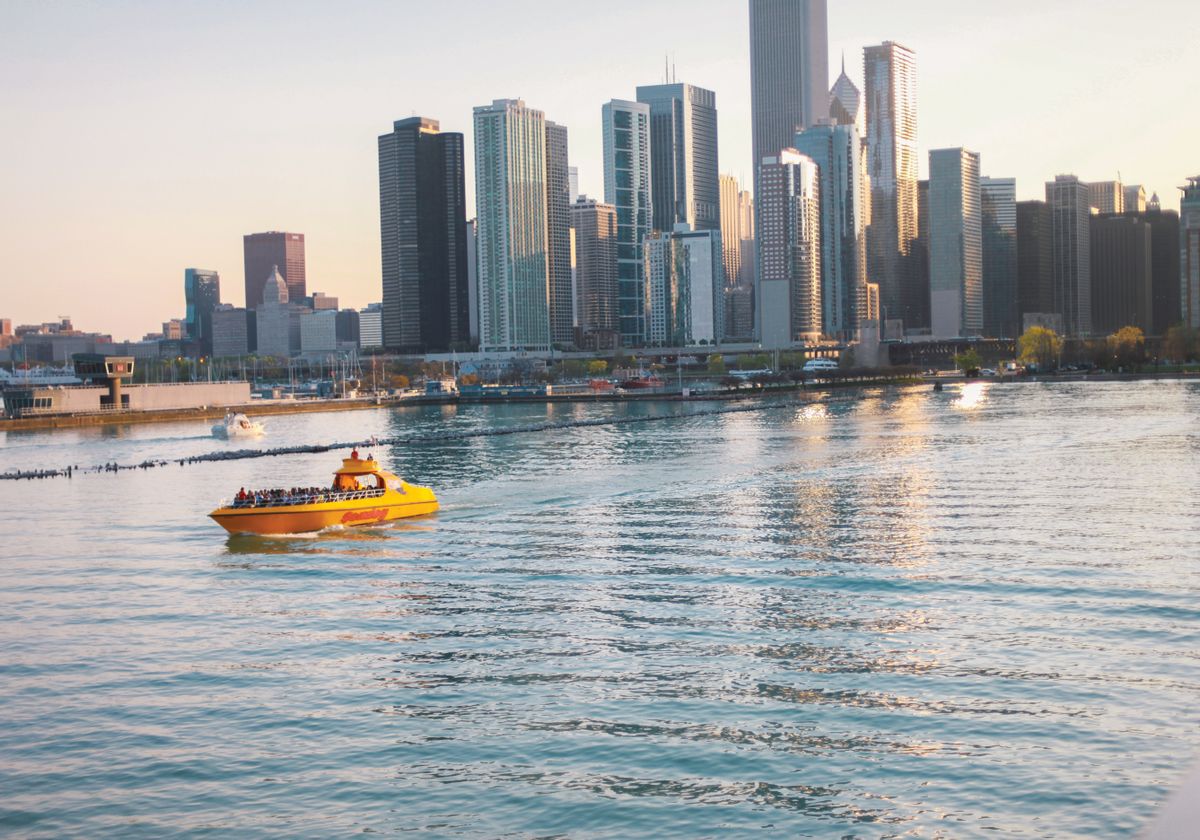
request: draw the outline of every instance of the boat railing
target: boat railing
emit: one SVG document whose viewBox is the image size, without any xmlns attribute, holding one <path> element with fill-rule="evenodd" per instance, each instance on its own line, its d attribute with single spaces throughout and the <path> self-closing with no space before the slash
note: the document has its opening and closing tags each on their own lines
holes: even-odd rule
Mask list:
<svg viewBox="0 0 1200 840">
<path fill-rule="evenodd" d="M 239 508 L 274 508 L 381 498 L 387 492 L 382 487 L 352 491 L 326 491 L 315 494 L 289 494 L 281 496 L 251 496 L 243 500 L 235 499 L 222 501 L 222 507 Z"/>
</svg>

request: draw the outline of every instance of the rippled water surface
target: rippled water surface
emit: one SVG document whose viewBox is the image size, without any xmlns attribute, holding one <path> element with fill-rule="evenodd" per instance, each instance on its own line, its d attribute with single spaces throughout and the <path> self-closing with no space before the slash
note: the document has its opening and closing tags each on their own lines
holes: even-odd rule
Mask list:
<svg viewBox="0 0 1200 840">
<path fill-rule="evenodd" d="M 885 389 L 744 413 L 420 444 L 375 453 L 412 481 L 435 486 L 445 507 L 438 516 L 393 528 L 283 540 L 229 538 L 204 515 L 237 487 L 327 482 L 337 458 L 308 455 L 0 485 L 0 832 L 29 837 L 342 836 L 355 832 L 480 837 L 782 836 L 841 837 L 1125 837 L 1142 827 L 1200 753 L 1200 535 L 1200 386 L 1181 382 Z M 440 407 L 270 418 L 268 444 L 323 442 L 454 428 L 467 431 L 578 417 L 696 411 L 696 405 Z M 232 446 L 207 437 L 207 422 L 0 436 L 0 469 L 177 457 Z"/>
</svg>

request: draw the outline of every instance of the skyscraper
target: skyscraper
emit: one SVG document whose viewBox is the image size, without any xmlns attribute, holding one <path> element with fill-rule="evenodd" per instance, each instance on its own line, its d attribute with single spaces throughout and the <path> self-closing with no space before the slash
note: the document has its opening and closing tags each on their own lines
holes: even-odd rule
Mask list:
<svg viewBox="0 0 1200 840">
<path fill-rule="evenodd" d="M 1046 184 L 1046 196 L 1052 219 L 1054 311 L 1061 314 L 1065 333 L 1073 337 L 1089 337 L 1092 332 L 1090 238 L 1090 203 L 1089 186 L 1072 175 L 1061 175 Z"/>
<path fill-rule="evenodd" d="M 1045 321 L 1046 317 L 1056 313 L 1054 298 L 1054 266 L 1053 223 L 1049 204 L 1041 201 L 1027 201 L 1016 204 L 1017 232 L 1017 303 L 1020 331 L 1024 332 L 1026 316 L 1033 316 L 1036 321 Z"/>
<path fill-rule="evenodd" d="M 198 344 L 200 355 L 209 356 L 213 355 L 213 313 L 220 304 L 220 282 L 218 272 L 188 267 L 185 271 L 185 296 L 186 310 L 185 319 L 187 338 Z"/>
<path fill-rule="evenodd" d="M 613 99 L 602 107 L 605 202 L 616 207 L 618 231 L 618 327 L 624 347 L 637 346 L 645 341 L 645 314 L 643 242 L 653 228 L 651 186 L 650 108 L 647 104 Z"/>
<path fill-rule="evenodd" d="M 618 231 L 616 207 L 581 196 L 570 208 L 572 227 L 574 231 L 576 280 L 577 342 L 580 347 L 592 350 L 610 350 L 619 346 L 617 237 Z"/>
<path fill-rule="evenodd" d="M 480 345 L 483 352 L 519 350 L 548 351 L 552 346 L 548 288 L 548 231 L 546 197 L 546 126 L 543 112 L 527 107 L 522 100 L 500 100 L 474 109 L 480 324 Z"/>
<path fill-rule="evenodd" d="M 759 168 L 759 193 L 757 207 L 758 237 L 757 241 L 759 285 L 757 299 L 762 345 L 768 349 L 786 348 L 795 343 L 820 336 L 822 328 L 822 272 L 820 178 L 817 163 L 793 149 L 788 147 L 773 157 L 763 158 Z"/>
<path fill-rule="evenodd" d="M 872 207 L 868 241 L 868 271 L 871 281 L 879 285 L 882 317 L 887 320 L 902 319 L 908 329 L 929 327 L 929 285 L 910 263 L 912 243 L 918 236 L 917 201 L 918 168 L 915 57 L 912 51 L 892 41 L 880 45 L 866 48 L 864 54 L 868 160 Z"/>
<path fill-rule="evenodd" d="M 720 227 L 724 257 L 726 283 L 732 285 L 736 284 L 741 270 L 741 236 L 739 197 L 741 192 L 739 183 L 736 177 L 731 175 L 720 175 Z"/>
<path fill-rule="evenodd" d="M 1125 212 L 1145 212 L 1147 209 L 1147 199 L 1145 190 L 1142 185 L 1126 185 L 1124 188 L 1124 208 Z"/>
<path fill-rule="evenodd" d="M 996 178 L 984 177 L 980 179 L 982 220 L 984 334 L 990 337 L 1015 338 L 1021 334 L 1018 312 L 1017 267 L 1017 229 L 1016 182 L 1014 178 Z"/>
<path fill-rule="evenodd" d="M 1125 189 L 1121 181 L 1088 182 L 1089 203 L 1099 214 L 1117 214 L 1125 212 Z"/>
<path fill-rule="evenodd" d="M 1152 231 L 1150 225 L 1136 215 L 1107 214 L 1090 216 L 1091 282 L 1093 331 L 1098 335 L 1109 335 L 1126 326 L 1136 326 L 1148 334 L 1152 332 L 1153 318 L 1152 256 Z"/>
<path fill-rule="evenodd" d="M 979 337 L 983 330 L 983 294 L 982 223 L 979 155 L 961 148 L 930 151 L 929 188 L 931 331 L 935 338 Z"/>
<path fill-rule="evenodd" d="M 263 289 L 276 267 L 286 283 L 290 299 L 298 301 L 306 296 L 305 234 L 278 232 L 265 232 L 244 236 L 244 260 L 246 309 L 256 308 L 263 300 Z"/>
<path fill-rule="evenodd" d="M 259 355 L 286 359 L 299 350 L 299 308 L 290 302 L 289 290 L 277 266 L 272 266 L 270 275 L 262 288 L 263 299 L 256 308 L 257 350 Z"/>
<path fill-rule="evenodd" d="M 671 233 L 654 232 L 645 242 L 647 321 L 647 342 L 653 345 L 679 347 L 717 344 L 722 340 L 724 315 L 724 268 L 720 234 L 718 230 L 691 231 L 685 223 L 679 223 Z"/>
<path fill-rule="evenodd" d="M 462 133 L 442 133 L 438 120 L 416 117 L 394 122 L 392 132 L 378 137 L 383 304 L 383 339 L 387 348 L 409 352 L 444 351 L 470 342 L 467 238 L 465 227 L 464 141 Z"/>
<path fill-rule="evenodd" d="M 1200 175 L 1188 179 L 1187 185 L 1180 188 L 1183 193 L 1180 214 L 1180 257 L 1181 269 L 1180 294 L 1183 323 L 1195 329 L 1200 329 Z"/>
<path fill-rule="evenodd" d="M 861 320 L 866 320 L 866 229 L 869 217 L 869 197 L 866 174 L 866 150 L 853 124 L 833 124 L 826 120 L 797 134 L 794 140 L 795 149 L 819 166 L 820 184 L 822 266 L 822 331 L 827 335 L 851 339 Z"/>
<path fill-rule="evenodd" d="M 1162 210 L 1160 205 L 1140 212 L 1131 212 L 1127 203 L 1127 215 L 1133 215 L 1148 224 L 1151 228 L 1153 313 L 1150 334 L 1164 336 L 1169 328 L 1181 323 L 1180 286 L 1180 222 L 1178 213 L 1172 210 Z"/>
<path fill-rule="evenodd" d="M 571 201 L 568 156 L 568 132 L 566 127 L 546 121 L 546 195 L 548 250 L 548 286 L 552 341 L 557 344 L 570 345 L 574 339 L 574 304 L 572 292 L 570 254 Z"/>
<path fill-rule="evenodd" d="M 829 109 L 827 0 L 749 0 L 751 75 L 751 99 L 753 134 L 753 165 L 755 172 L 765 157 L 777 157 L 780 150 L 789 147 L 796 132 L 805 129 L 827 115 Z"/>
<path fill-rule="evenodd" d="M 865 111 L 861 92 L 848 76 L 845 69 L 845 60 L 843 56 L 841 73 L 830 91 L 830 102 L 829 117 L 835 120 L 842 125 L 853 126 L 860 136 L 865 135 Z"/>
<path fill-rule="evenodd" d="M 637 87 L 637 100 L 650 106 L 650 120 L 653 220 L 656 229 L 670 231 L 676 223 L 686 223 L 694 230 L 720 230 L 717 118 L 714 92 L 688 84 L 679 83 Z"/>
</svg>

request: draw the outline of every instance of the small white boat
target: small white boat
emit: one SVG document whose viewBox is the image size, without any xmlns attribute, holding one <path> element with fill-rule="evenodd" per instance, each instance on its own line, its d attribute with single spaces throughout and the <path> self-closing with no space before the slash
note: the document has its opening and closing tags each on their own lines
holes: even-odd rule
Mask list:
<svg viewBox="0 0 1200 840">
<path fill-rule="evenodd" d="M 223 422 L 216 424 L 212 427 L 212 433 L 214 437 L 228 440 L 236 438 L 249 437 L 258 437 L 265 434 L 265 426 L 260 422 L 251 420 L 244 414 L 227 413 Z"/>
</svg>

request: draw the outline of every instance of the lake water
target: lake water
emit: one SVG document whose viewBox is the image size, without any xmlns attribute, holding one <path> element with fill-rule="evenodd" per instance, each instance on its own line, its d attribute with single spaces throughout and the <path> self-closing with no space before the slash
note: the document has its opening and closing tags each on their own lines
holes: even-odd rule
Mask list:
<svg viewBox="0 0 1200 840">
<path fill-rule="evenodd" d="M 0 832 L 24 837 L 339 836 L 360 832 L 458 837 L 1125 837 L 1142 827 L 1200 756 L 1200 385 L 1163 382 L 876 389 L 745 413 L 421 444 L 374 453 L 410 480 L 437 488 L 442 513 L 394 528 L 282 540 L 229 538 L 205 514 L 239 488 L 328 482 L 338 456 L 295 456 L 0 485 Z M 267 418 L 271 446 L 635 413 L 688 413 L 697 406 L 656 404 L 426 408 Z M 0 470 L 176 457 L 228 447 L 195 423 L 0 435 Z"/>
</svg>

